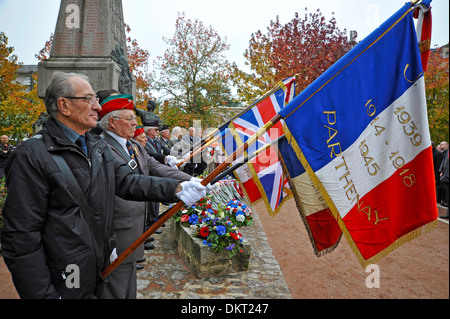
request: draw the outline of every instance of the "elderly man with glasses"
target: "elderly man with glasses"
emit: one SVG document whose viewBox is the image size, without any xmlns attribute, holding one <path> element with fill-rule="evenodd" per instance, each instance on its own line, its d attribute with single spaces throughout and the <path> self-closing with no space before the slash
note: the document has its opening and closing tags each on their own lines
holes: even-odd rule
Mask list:
<svg viewBox="0 0 450 319">
<path fill-rule="evenodd" d="M 127 163 L 117 161 L 103 139 L 88 131 L 97 125 L 98 115 L 102 110 L 87 78 L 78 74 L 56 72 L 46 91 L 44 101 L 50 118 L 45 122 L 40 133 L 24 142 L 11 154 L 6 167 L 8 194 L 3 211 L 4 225 L 2 233 L 2 256 L 11 273 L 15 287 L 21 298 L 104 298 L 104 282 L 99 273 L 117 256 L 113 223 L 114 215 L 115 195 L 128 200 L 141 201 L 176 201 L 180 199 L 191 205 L 206 194 L 206 188 L 199 183 L 147 176 L 135 174 Z M 133 115 L 120 115 L 122 121 L 133 121 Z"/>
</svg>

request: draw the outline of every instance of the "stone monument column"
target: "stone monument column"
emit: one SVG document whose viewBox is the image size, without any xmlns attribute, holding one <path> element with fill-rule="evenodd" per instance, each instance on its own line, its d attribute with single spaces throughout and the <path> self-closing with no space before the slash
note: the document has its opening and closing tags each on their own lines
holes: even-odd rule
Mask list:
<svg viewBox="0 0 450 319">
<path fill-rule="evenodd" d="M 122 93 L 135 95 L 135 81 L 129 70 L 126 49 L 126 39 L 123 15 L 122 0 L 61 0 L 59 12 L 49 59 L 38 64 L 38 96 L 43 98 L 47 87 L 50 82 L 52 75 L 55 71 L 72 72 L 84 74 L 88 76 L 94 92 L 105 89 L 115 89 Z"/>
</svg>

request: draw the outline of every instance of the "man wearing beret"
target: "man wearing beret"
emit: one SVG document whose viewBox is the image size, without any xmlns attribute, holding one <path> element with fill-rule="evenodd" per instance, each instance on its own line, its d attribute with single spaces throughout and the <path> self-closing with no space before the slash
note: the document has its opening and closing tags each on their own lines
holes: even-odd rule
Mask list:
<svg viewBox="0 0 450 319">
<path fill-rule="evenodd" d="M 169 166 L 160 163 L 148 155 L 141 144 L 133 139 L 137 126 L 136 117 L 133 107 L 132 95 L 115 95 L 107 98 L 101 103 L 102 111 L 98 113 L 101 118 L 100 125 L 104 130 L 101 136 L 107 144 L 115 158 L 120 162 L 126 163 L 134 173 L 176 179 L 180 181 L 189 181 L 191 176 Z M 127 201 L 115 195 L 114 226 L 116 235 L 117 251 L 119 255 L 129 247 L 144 231 L 144 224 L 147 213 L 147 206 L 145 202 Z M 136 263 L 144 254 L 144 249 L 142 245 L 110 274 L 105 291 L 105 298 L 116 299 L 135 299 L 137 291 Z"/>
<path fill-rule="evenodd" d="M 146 142 L 147 144 L 147 139 L 145 134 L 144 127 L 142 126 L 137 126 L 134 135 L 134 139 L 137 141 L 145 148 Z"/>
<path fill-rule="evenodd" d="M 56 72 L 46 90 L 44 102 L 50 118 L 45 122 L 40 133 L 24 142 L 11 154 L 6 167 L 6 178 L 8 189 L 8 196 L 3 210 L 4 226 L 2 233 L 2 256 L 11 273 L 15 287 L 21 298 L 99 298 L 104 296 L 104 282 L 98 274 L 117 256 L 113 224 L 115 195 L 128 200 L 141 201 L 164 201 L 173 202 L 179 199 L 190 205 L 205 195 L 205 187 L 197 182 L 180 182 L 174 179 L 153 177 L 135 174 L 129 164 L 117 161 L 103 139 L 88 131 L 96 126 L 99 112 L 103 111 L 87 78 L 79 74 Z M 82 196 L 76 196 L 78 189 Z M 87 202 L 87 208 L 82 203 Z"/>
</svg>

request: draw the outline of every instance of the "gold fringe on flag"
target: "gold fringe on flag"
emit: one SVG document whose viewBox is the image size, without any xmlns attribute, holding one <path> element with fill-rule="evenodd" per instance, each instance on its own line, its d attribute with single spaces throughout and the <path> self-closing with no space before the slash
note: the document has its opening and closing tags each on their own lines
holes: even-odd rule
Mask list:
<svg viewBox="0 0 450 319">
<path fill-rule="evenodd" d="M 356 256 L 362 267 L 365 268 L 369 265 L 377 262 L 388 255 L 396 249 L 406 243 L 424 234 L 432 231 L 437 228 L 437 219 L 414 230 L 406 234 L 399 238 L 390 245 L 377 254 L 368 259 L 364 259 L 356 244 L 347 229 L 347 228 L 331 198 L 325 188 L 316 175 L 306 159 L 295 139 L 285 125 L 284 131 L 286 137 L 297 156 L 316 187 L 319 189 L 324 199 L 331 211 L 339 226 Z"/>
</svg>

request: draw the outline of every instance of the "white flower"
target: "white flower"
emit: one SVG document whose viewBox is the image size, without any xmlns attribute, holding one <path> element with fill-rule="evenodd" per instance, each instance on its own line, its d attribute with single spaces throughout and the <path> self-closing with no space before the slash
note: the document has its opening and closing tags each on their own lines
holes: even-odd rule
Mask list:
<svg viewBox="0 0 450 319">
<path fill-rule="evenodd" d="M 236 216 L 236 220 L 240 222 L 244 222 L 245 220 L 245 216 L 241 214 Z"/>
</svg>

